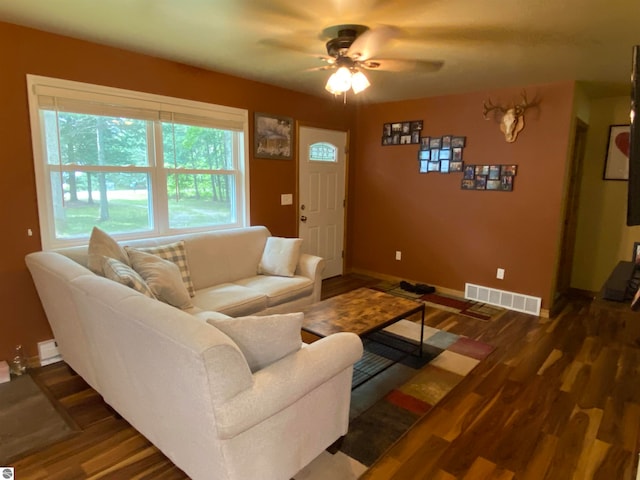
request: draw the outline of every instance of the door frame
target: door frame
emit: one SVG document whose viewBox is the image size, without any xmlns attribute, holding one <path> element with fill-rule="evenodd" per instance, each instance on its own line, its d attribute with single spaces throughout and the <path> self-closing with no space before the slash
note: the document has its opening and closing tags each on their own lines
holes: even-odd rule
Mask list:
<svg viewBox="0 0 640 480">
<path fill-rule="evenodd" d="M 296 126 L 295 171 L 296 180 L 295 187 L 295 209 L 294 207 L 296 237 L 299 237 L 300 219 L 300 151 L 300 128 L 303 127 L 313 128 L 343 132 L 346 134 L 346 146 L 344 167 L 345 171 L 344 209 L 343 228 L 343 246 L 342 267 L 343 275 L 347 273 L 348 241 L 348 224 L 347 220 L 349 216 L 348 212 L 349 208 L 350 151 L 351 131 L 349 128 L 341 129 L 312 122 L 296 121 Z"/>
<path fill-rule="evenodd" d="M 578 210 L 580 202 L 581 186 L 583 171 L 584 158 L 586 150 L 586 144 L 589 127 L 587 123 L 576 117 L 574 126 L 567 180 L 563 209 L 562 223 L 556 272 L 553 295 L 553 304 L 571 289 L 571 277 L 574 260 Z"/>
</svg>

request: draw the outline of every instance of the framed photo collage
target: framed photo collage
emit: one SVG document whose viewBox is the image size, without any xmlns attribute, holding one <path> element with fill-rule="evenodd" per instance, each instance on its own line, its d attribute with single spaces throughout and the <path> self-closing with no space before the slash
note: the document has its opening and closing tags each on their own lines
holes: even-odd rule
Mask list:
<svg viewBox="0 0 640 480">
<path fill-rule="evenodd" d="M 414 120 L 410 121 L 383 123 L 382 146 L 419 144 L 418 161 L 420 174 L 433 173 L 463 173 L 461 184 L 461 189 L 466 190 L 513 191 L 513 180 L 517 172 L 517 165 L 506 165 L 502 164 L 492 165 L 468 165 L 463 162 L 463 153 L 466 143 L 466 136 L 446 135 L 440 137 L 422 136 L 423 126 L 423 120 Z"/>
<path fill-rule="evenodd" d="M 517 172 L 517 165 L 465 165 L 464 167 L 461 188 L 467 190 L 482 190 L 513 191 L 513 180 Z"/>
<path fill-rule="evenodd" d="M 451 173 L 462 172 L 463 164 L 463 150 L 465 145 L 466 137 L 460 136 L 445 135 L 441 137 L 420 137 L 420 149 L 418 153 L 419 169 L 419 173 L 428 173 L 432 172 L 447 173 Z"/>
<path fill-rule="evenodd" d="M 415 120 L 413 121 L 409 121 L 385 123 L 383 126 L 382 144 L 383 146 L 396 145 L 419 144 L 423 127 L 423 120 Z"/>
</svg>

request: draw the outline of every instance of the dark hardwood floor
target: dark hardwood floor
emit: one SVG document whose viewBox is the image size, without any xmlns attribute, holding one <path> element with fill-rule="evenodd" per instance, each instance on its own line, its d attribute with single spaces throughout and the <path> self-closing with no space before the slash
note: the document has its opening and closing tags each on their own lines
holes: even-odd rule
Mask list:
<svg viewBox="0 0 640 480">
<path fill-rule="evenodd" d="M 563 480 L 574 479 L 635 480 L 640 433 L 640 313 L 632 314 L 625 309 L 593 308 L 589 299 L 571 298 L 549 320 L 509 311 L 493 321 L 486 322 L 427 307 L 427 325 L 493 344 L 497 349 L 435 407 L 365 474 L 366 479 L 495 480 Z M 82 429 L 76 436 L 14 462 L 18 479 L 75 479 L 96 478 L 119 479 L 182 479 L 186 477 L 143 437 L 105 405 L 101 398 L 61 362 L 33 372 Z M 323 286 L 323 298 L 377 282 L 369 277 L 350 275 L 326 280 Z"/>
</svg>

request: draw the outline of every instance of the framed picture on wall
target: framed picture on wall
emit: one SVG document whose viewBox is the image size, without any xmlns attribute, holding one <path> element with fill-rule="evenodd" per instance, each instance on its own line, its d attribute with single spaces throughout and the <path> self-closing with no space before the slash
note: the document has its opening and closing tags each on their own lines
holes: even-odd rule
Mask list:
<svg viewBox="0 0 640 480">
<path fill-rule="evenodd" d="M 288 160 L 293 158 L 293 119 L 289 117 L 285 117 L 261 113 L 256 112 L 254 116 L 254 158 L 275 159 L 283 159 Z"/>
<path fill-rule="evenodd" d="M 634 242 L 633 248 L 632 257 L 631 261 L 635 263 L 636 264 L 640 264 L 640 242 Z"/>
<path fill-rule="evenodd" d="M 611 125 L 609 128 L 609 134 L 604 167 L 603 180 L 628 180 L 629 164 L 630 125 Z"/>
</svg>

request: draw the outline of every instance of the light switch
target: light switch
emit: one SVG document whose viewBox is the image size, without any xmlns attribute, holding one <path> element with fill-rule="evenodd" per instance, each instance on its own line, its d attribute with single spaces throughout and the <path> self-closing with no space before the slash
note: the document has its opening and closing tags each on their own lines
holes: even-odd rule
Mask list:
<svg viewBox="0 0 640 480">
<path fill-rule="evenodd" d="M 291 194 L 281 194 L 281 205 L 292 205 L 293 203 L 293 195 Z"/>
</svg>

